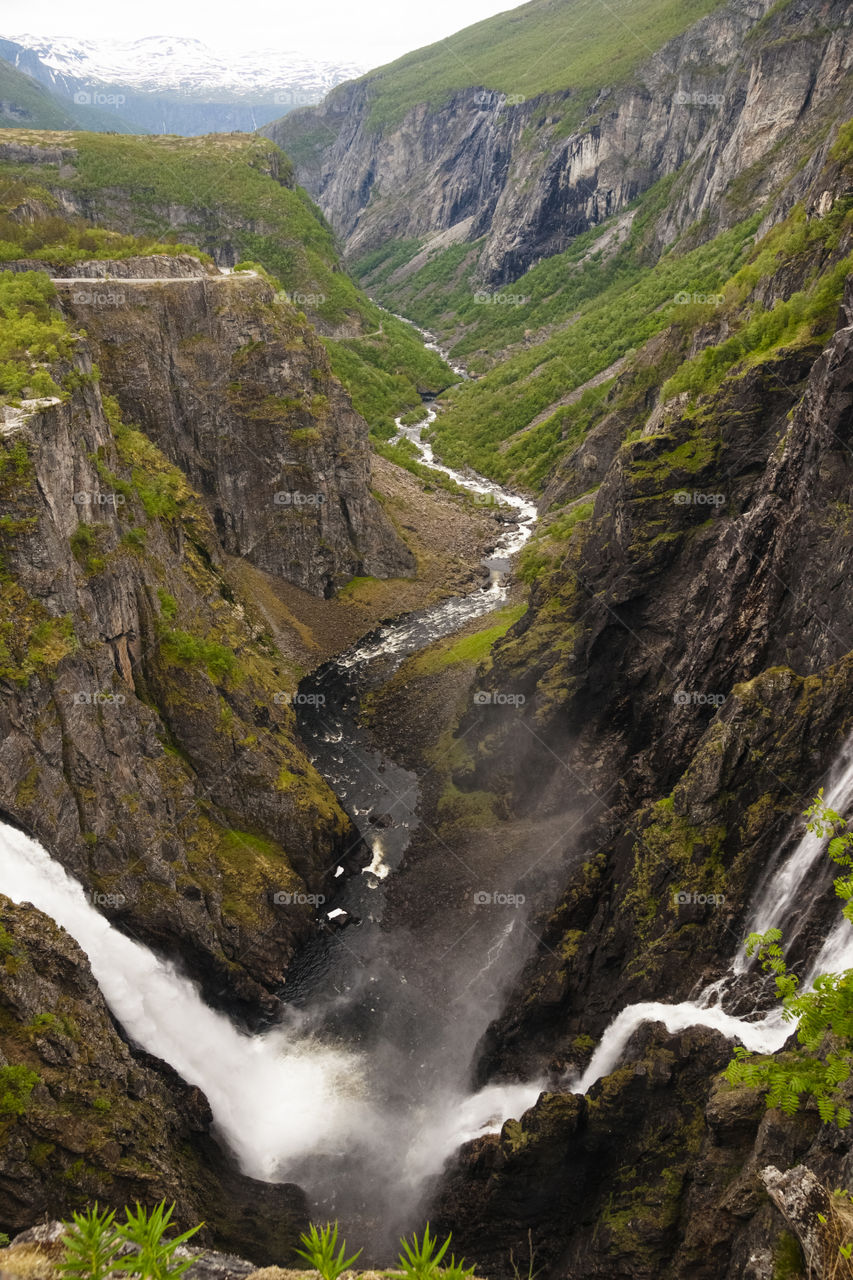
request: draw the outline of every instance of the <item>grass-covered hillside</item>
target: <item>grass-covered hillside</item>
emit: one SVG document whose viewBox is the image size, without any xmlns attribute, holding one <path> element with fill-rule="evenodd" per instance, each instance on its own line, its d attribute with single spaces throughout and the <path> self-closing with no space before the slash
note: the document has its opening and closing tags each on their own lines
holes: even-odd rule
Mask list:
<svg viewBox="0 0 853 1280">
<path fill-rule="evenodd" d="M 0 57 L 0 129 L 28 127 L 53 130 L 72 129 L 101 129 L 125 132 L 128 127 L 116 119 L 115 114 L 95 107 L 73 104 L 58 97 L 4 59 Z"/>
<path fill-rule="evenodd" d="M 69 261 L 139 252 L 139 237 L 146 252 L 171 244 L 188 244 L 216 256 L 260 263 L 280 284 L 294 304 L 314 320 L 325 336 L 336 371 L 349 388 L 355 404 L 377 434 L 389 435 L 394 415 L 419 405 L 421 390 L 440 390 L 452 379 L 437 354 L 426 351 L 414 331 L 375 307 L 341 267 L 333 233 L 307 195 L 294 183 L 290 163 L 274 143 L 248 135 L 212 135 L 204 138 L 156 137 L 23 130 L 4 134 L 3 140 L 27 144 L 29 159 L 24 163 L 0 149 L 0 259 L 35 258 L 56 270 Z M 77 221 L 64 212 L 70 202 L 81 211 Z M 62 168 L 55 162 L 58 146 L 65 152 Z M 126 242 L 104 232 L 123 233 Z"/>
<path fill-rule="evenodd" d="M 695 397 L 716 389 L 730 372 L 772 358 L 780 349 L 814 342 L 831 332 L 848 273 L 852 270 L 853 196 L 838 200 L 825 217 L 809 217 L 801 204 L 755 244 L 758 217 L 748 219 L 697 248 L 675 246 L 652 267 L 642 265 L 631 240 L 605 265 L 592 259 L 574 274 L 574 288 L 565 287 L 563 307 L 574 297 L 574 312 L 544 341 L 522 345 L 483 377 L 452 389 L 435 426 L 438 451 L 450 463 L 468 463 L 491 475 L 541 489 L 558 464 L 615 405 L 608 396 L 619 374 L 624 395 L 630 393 L 638 407 L 654 392 L 664 389 L 666 399 L 683 392 Z M 767 283 L 786 261 L 798 286 L 785 297 L 767 297 Z M 676 336 L 656 364 L 641 349 L 655 334 L 671 329 Z M 584 278 L 591 273 L 599 282 L 600 292 L 590 292 Z M 523 294 L 528 278 L 524 277 L 512 288 Z M 512 312 L 513 307 L 493 307 L 494 313 Z M 542 268 L 554 271 L 553 259 Z"/>
<path fill-rule="evenodd" d="M 570 89 L 578 113 L 603 85 L 603 68 L 609 88 L 627 82 L 638 65 L 657 49 L 701 17 L 718 7 L 720 0 L 616 0 L 605 6 L 594 0 L 533 0 L 529 3 L 494 16 L 368 74 L 372 122 L 381 126 L 399 122 L 410 108 L 425 101 L 437 107 L 456 91 L 475 85 L 509 95 L 533 96 Z"/>
</svg>

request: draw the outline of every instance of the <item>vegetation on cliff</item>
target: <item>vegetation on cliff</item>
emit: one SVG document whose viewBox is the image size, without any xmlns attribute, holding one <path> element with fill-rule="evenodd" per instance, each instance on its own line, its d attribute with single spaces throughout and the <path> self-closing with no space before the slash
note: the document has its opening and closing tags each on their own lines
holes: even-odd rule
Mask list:
<svg viewBox="0 0 853 1280">
<path fill-rule="evenodd" d="M 86 259 L 185 251 L 221 257 L 226 241 L 233 261 L 257 261 L 280 286 L 283 299 L 318 323 L 336 371 L 372 428 L 386 436 L 392 432 L 394 416 L 421 404 L 421 391 L 439 391 L 453 379 L 438 353 L 427 351 L 414 331 L 373 304 L 341 268 L 334 236 L 321 214 L 294 180 L 290 162 L 274 143 L 247 134 L 219 134 L 204 138 L 152 137 L 9 130 L 0 138 L 0 261 L 35 257 L 56 274 L 69 264 Z M 86 212 L 89 223 L 58 212 L 58 196 Z M 61 147 L 64 160 L 61 170 L 56 160 Z"/>
</svg>

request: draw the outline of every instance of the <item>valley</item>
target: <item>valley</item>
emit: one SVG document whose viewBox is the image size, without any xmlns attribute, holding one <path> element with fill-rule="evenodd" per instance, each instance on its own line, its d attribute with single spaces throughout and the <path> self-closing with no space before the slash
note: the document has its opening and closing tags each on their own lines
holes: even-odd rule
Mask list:
<svg viewBox="0 0 853 1280">
<path fill-rule="evenodd" d="M 853 39 L 845 2 L 623 0 L 612 22 L 587 0 L 534 0 L 334 88 L 258 130 L 190 136 L 89 132 L 62 118 L 0 130 L 0 1230 L 10 1236 L 87 1206 L 174 1203 L 181 1230 L 204 1222 L 189 1277 L 287 1276 L 308 1223 L 338 1222 L 360 1271 L 393 1267 L 400 1240 L 431 1226 L 484 1280 L 789 1280 L 850 1275 L 843 1190 L 851 1188 L 849 979 L 853 967 L 847 822 L 853 817 Z"/>
</svg>

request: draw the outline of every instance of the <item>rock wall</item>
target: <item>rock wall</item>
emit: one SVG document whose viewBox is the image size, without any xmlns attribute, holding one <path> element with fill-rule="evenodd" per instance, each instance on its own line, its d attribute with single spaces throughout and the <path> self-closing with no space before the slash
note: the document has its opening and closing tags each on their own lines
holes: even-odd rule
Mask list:
<svg viewBox="0 0 853 1280">
<path fill-rule="evenodd" d="M 63 306 L 75 325 L 85 328 L 106 389 L 116 396 L 127 420 L 140 426 L 184 472 L 207 501 L 223 549 L 312 592 L 328 596 L 354 576 L 401 576 L 413 571 L 415 561 L 371 493 L 368 429 L 330 369 L 326 350 L 308 324 L 266 281 L 253 274 L 224 275 L 198 269 L 188 276 L 193 259 L 157 259 L 158 272 L 172 271 L 153 280 L 148 257 L 115 263 L 80 264 L 73 279 L 59 286 Z M 106 273 L 115 278 L 101 285 L 88 279 Z"/>
<path fill-rule="evenodd" d="M 9 1235 L 29 1227 L 46 1215 L 66 1215 L 93 1202 L 119 1209 L 138 1200 L 150 1206 L 163 1199 L 175 1205 L 175 1219 L 184 1229 L 205 1221 L 199 1241 L 231 1248 L 261 1262 L 288 1256 L 308 1220 L 307 1203 L 297 1186 L 261 1184 L 241 1175 L 211 1135 L 212 1116 L 205 1097 L 164 1064 L 128 1046 L 118 1032 L 82 951 L 65 932 L 31 906 L 15 906 L 0 896 L 0 1190 L 0 1226 Z"/>
<path fill-rule="evenodd" d="M 0 535 L 4 568 L 0 593 L 0 810 L 31 832 L 99 899 L 110 918 L 183 964 L 202 984 L 209 999 L 250 1017 L 272 1010 L 290 955 L 312 927 L 310 907 L 277 907 L 275 893 L 318 888 L 340 855 L 359 856 L 348 820 L 297 744 L 291 698 L 299 676 L 277 648 L 223 565 L 218 537 L 204 504 L 178 469 L 143 435 L 122 424 L 108 401 L 109 422 L 86 340 L 79 341 L 72 374 L 76 387 L 67 401 L 8 410 L 0 445 Z"/>
<path fill-rule="evenodd" d="M 558 123 L 571 104 L 571 90 L 511 104 L 473 84 L 439 107 L 416 106 L 397 127 L 374 126 L 370 121 L 370 76 L 338 88 L 319 106 L 292 113 L 261 131 L 298 156 L 297 175 L 343 237 L 349 257 L 356 258 L 387 242 L 445 232 L 444 243 L 487 236 L 478 270 L 483 283 L 501 284 L 515 279 L 538 260 L 565 249 L 573 237 L 620 210 L 660 178 L 680 173 L 663 229 L 662 245 L 699 218 L 711 233 L 738 220 L 783 187 L 788 207 L 820 162 L 825 122 L 850 115 L 852 50 L 847 33 L 847 6 L 840 0 L 825 0 L 816 6 L 800 0 L 771 9 L 770 0 L 733 0 L 652 55 L 625 90 L 604 87 L 579 126 L 563 137 Z M 805 135 L 815 139 L 804 173 L 791 174 Z M 744 188 L 736 202 L 722 197 L 736 176 Z"/>
</svg>

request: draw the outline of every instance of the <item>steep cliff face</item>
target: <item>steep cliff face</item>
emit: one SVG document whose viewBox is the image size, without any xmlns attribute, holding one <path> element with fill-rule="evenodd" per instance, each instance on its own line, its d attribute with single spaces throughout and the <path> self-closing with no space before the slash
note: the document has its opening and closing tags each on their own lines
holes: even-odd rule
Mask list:
<svg viewBox="0 0 853 1280">
<path fill-rule="evenodd" d="M 181 469 L 206 499 L 224 550 L 316 594 L 330 595 L 354 576 L 403 576 L 414 568 L 414 560 L 371 493 L 368 432 L 330 368 L 328 355 L 313 331 L 270 283 L 253 274 L 184 273 L 193 260 L 159 258 L 160 271 L 175 262 L 175 279 L 151 279 L 148 257 L 116 263 L 81 263 L 59 292 L 67 313 L 87 332 L 106 389 L 115 395 L 127 420 L 140 426 Z M 93 284 L 94 272 L 114 275 L 121 284 Z"/>
<path fill-rule="evenodd" d="M 847 5 L 829 0 L 815 7 L 800 0 L 772 7 L 768 0 L 731 0 L 664 45 L 635 71 L 628 86 L 609 87 L 603 70 L 600 93 L 587 101 L 580 120 L 574 121 L 574 86 L 517 101 L 511 72 L 500 85 L 472 83 L 439 104 L 412 107 L 401 122 L 385 124 L 370 117 L 374 96 L 382 91 L 382 72 L 336 90 L 318 107 L 295 112 L 263 130 L 295 157 L 297 174 L 345 240 L 350 258 L 359 258 L 388 241 L 418 240 L 397 265 L 413 257 L 435 233 L 439 247 L 483 238 L 476 278 L 497 286 L 517 278 L 534 263 L 565 248 L 572 238 L 621 210 L 656 181 L 678 171 L 680 180 L 664 225 L 664 244 L 698 218 L 712 231 L 731 224 L 784 184 L 793 202 L 805 178 L 791 173 L 806 135 L 818 139 L 831 116 L 849 114 L 851 53 L 846 34 Z M 735 176 L 742 180 L 741 210 L 723 196 Z"/>
<path fill-rule="evenodd" d="M 460 720 L 455 784 L 470 796 L 492 793 L 513 817 L 564 819 L 565 880 L 556 907 L 532 923 L 540 943 L 480 1047 L 477 1080 L 544 1076 L 554 1088 L 516 1125 L 464 1149 L 436 1196 L 431 1217 L 507 1275 L 510 1248 L 525 1265 L 528 1231 L 546 1275 L 771 1278 L 784 1251 L 783 1224 L 757 1178 L 763 1164 L 804 1161 L 832 1186 L 849 1180 L 850 1137 L 806 1114 L 791 1123 L 722 1085 L 714 1037 L 666 1038 L 648 1054 L 648 1027 L 626 1047 L 620 1065 L 582 1100 L 566 1095 L 612 1018 L 635 1002 L 692 1000 L 726 974 L 742 946 L 757 888 L 802 831 L 797 821 L 850 736 L 853 629 L 846 584 L 851 556 L 853 357 L 849 147 L 841 140 L 803 193 L 802 206 L 756 247 L 715 300 L 658 333 L 591 392 L 578 430 L 567 407 L 566 449 L 545 486 L 543 526 L 521 568 L 532 585 L 528 611 L 496 647 L 476 683 L 492 695 L 489 717 L 470 705 Z M 821 866 L 810 881 L 789 960 L 800 967 L 838 918 L 829 869 Z M 740 1012 L 767 1007 L 773 997 L 759 972 L 740 990 Z M 536 862 L 520 846 L 519 875 Z"/>
<path fill-rule="evenodd" d="M 177 1221 L 186 1224 L 206 1223 L 200 1241 L 231 1248 L 259 1261 L 287 1256 L 307 1223 L 307 1204 L 296 1186 L 261 1184 L 239 1174 L 211 1135 L 212 1118 L 206 1099 L 162 1063 L 130 1048 L 118 1033 L 81 949 L 39 911 L 0 898 L 0 1129 L 0 1225 L 8 1235 L 29 1227 L 45 1215 L 64 1215 L 93 1201 L 119 1209 L 133 1203 L 175 1202 Z"/>
<path fill-rule="evenodd" d="M 185 477 L 146 436 L 122 423 L 116 402 L 102 400 L 86 340 L 78 340 L 65 380 L 74 388 L 66 401 L 7 408 L 0 455 L 3 561 L 0 673 L 3 680 L 0 806 L 35 835 L 89 890 L 102 895 L 105 912 L 190 968 L 211 999 L 251 1014 L 272 1006 L 291 952 L 311 926 L 309 906 L 277 907 L 274 895 L 318 886 L 338 855 L 353 847 L 351 826 L 295 741 L 295 719 L 290 703 L 299 675 L 276 647 L 223 566 L 218 537 L 204 505 Z"/>
</svg>

